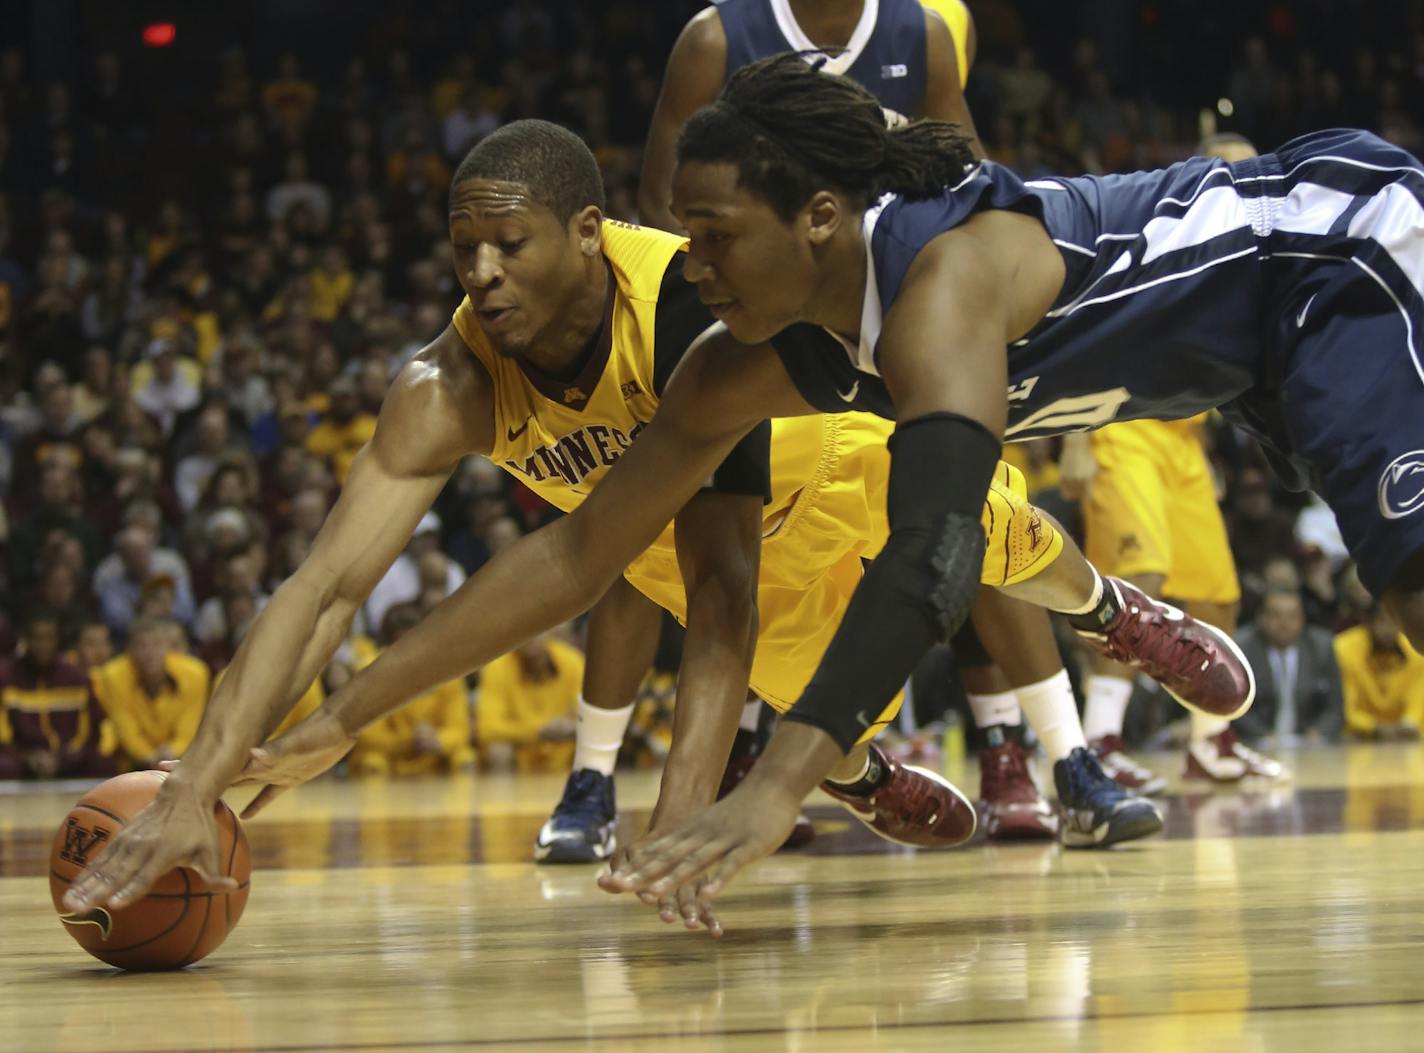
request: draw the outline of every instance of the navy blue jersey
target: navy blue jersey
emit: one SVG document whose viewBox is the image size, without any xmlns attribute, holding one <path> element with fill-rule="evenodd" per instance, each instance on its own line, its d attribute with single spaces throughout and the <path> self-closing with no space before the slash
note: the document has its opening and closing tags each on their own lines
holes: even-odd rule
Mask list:
<svg viewBox="0 0 1424 1053">
<path fill-rule="evenodd" d="M 828 56 L 825 71 L 850 76 L 874 94 L 885 107 L 910 117 L 921 112 L 927 77 L 925 10 L 917 0 L 865 0 L 863 15 L 843 53 Z M 727 76 L 753 61 L 786 51 L 816 51 L 816 46 L 797 25 L 788 0 L 714 0 L 727 38 Z"/>
<path fill-rule="evenodd" d="M 1334 508 L 1368 585 L 1378 586 L 1390 565 L 1412 550 L 1393 526 L 1389 543 L 1367 539 L 1406 517 L 1423 544 L 1424 477 L 1424 363 L 1416 339 L 1424 318 L 1424 174 L 1414 157 L 1368 133 L 1343 130 L 1302 137 L 1271 154 L 1233 164 L 1196 158 L 1153 173 L 1023 181 L 1003 167 L 985 161 L 937 198 L 913 202 L 889 195 L 865 214 L 864 233 L 870 257 L 859 347 L 814 326 L 792 326 L 772 341 L 793 380 L 810 403 L 830 413 L 859 408 L 892 418 L 895 412 L 875 365 L 883 315 L 892 309 L 910 263 L 927 243 L 987 208 L 1009 209 L 1038 217 L 1063 255 L 1067 279 L 1046 317 L 1009 349 L 1008 441 L 1098 427 L 1120 418 L 1174 419 L 1218 407 L 1264 439 L 1290 484 L 1318 489 Z"/>
</svg>

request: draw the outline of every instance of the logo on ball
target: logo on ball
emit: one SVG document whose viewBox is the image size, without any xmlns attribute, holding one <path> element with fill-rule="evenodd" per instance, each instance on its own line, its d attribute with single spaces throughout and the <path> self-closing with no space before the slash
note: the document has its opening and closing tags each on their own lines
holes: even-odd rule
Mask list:
<svg viewBox="0 0 1424 1053">
<path fill-rule="evenodd" d="M 1379 481 L 1379 503 L 1382 514 L 1389 519 L 1403 518 L 1424 507 L 1424 450 L 1415 450 L 1397 457 L 1385 470 Z"/>
<path fill-rule="evenodd" d="M 100 929 L 102 939 L 106 941 L 109 937 L 112 927 L 112 918 L 108 911 L 100 907 L 95 907 L 81 914 L 71 913 L 59 915 L 64 925 L 77 926 L 88 924 L 94 925 Z"/>
<path fill-rule="evenodd" d="M 81 825 L 71 816 L 67 821 L 63 848 L 60 854 L 61 859 L 72 863 L 81 868 L 87 866 L 87 855 L 98 845 L 109 838 L 109 831 L 104 829 L 89 830 Z"/>
</svg>

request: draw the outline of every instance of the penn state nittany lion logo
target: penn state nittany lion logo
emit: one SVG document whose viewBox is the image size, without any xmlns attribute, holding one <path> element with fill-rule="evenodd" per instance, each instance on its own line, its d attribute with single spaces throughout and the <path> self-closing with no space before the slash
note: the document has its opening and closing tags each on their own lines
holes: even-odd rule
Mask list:
<svg viewBox="0 0 1424 1053">
<path fill-rule="evenodd" d="M 87 858 L 90 852 L 109 837 L 109 831 L 105 829 L 89 829 L 80 825 L 72 815 L 67 821 L 63 846 L 60 854 L 60 858 L 82 868 L 87 866 Z"/>
<path fill-rule="evenodd" d="M 1389 464 L 1380 478 L 1378 494 L 1381 513 L 1388 519 L 1400 519 L 1424 508 L 1424 450 L 1416 450 L 1399 456 Z"/>
</svg>

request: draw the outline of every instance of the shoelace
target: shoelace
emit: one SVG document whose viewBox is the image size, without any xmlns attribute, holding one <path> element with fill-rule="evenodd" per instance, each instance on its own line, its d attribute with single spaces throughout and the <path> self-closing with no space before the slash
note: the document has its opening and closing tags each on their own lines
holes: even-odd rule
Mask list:
<svg viewBox="0 0 1424 1053">
<path fill-rule="evenodd" d="M 1134 662 L 1156 677 L 1163 673 L 1179 679 L 1191 679 L 1201 668 L 1203 663 L 1210 660 L 1211 654 L 1201 642 L 1164 628 L 1161 612 L 1155 606 L 1140 608 L 1139 615 L 1133 616 L 1129 609 L 1123 623 L 1109 638 L 1115 650 L 1117 642 L 1113 637 L 1119 637 L 1129 644 L 1129 653 Z"/>
<path fill-rule="evenodd" d="M 592 822 L 602 819 L 608 810 L 606 794 L 603 790 L 603 777 L 590 770 L 582 770 L 572 775 L 557 810 L 561 816 L 574 817 Z"/>
</svg>

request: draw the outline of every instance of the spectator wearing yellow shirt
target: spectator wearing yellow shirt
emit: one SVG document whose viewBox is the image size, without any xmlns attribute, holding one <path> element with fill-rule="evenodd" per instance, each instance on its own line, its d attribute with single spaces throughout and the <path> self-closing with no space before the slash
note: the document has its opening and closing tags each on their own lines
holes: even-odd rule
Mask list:
<svg viewBox="0 0 1424 1053">
<path fill-rule="evenodd" d="M 330 386 L 330 410 L 328 415 L 307 437 L 306 446 L 309 453 L 326 461 L 339 481 L 344 482 L 355 454 L 373 437 L 377 419 L 375 415 L 361 411 L 354 382 L 348 377 L 338 377 Z"/>
<path fill-rule="evenodd" d="M 1335 640 L 1335 650 L 1343 685 L 1345 720 L 1348 730 L 1356 736 L 1386 739 L 1417 738 L 1424 723 L 1424 657 L 1412 648 L 1387 610 L 1376 603 L 1369 611 L 1363 624 L 1339 634 Z"/>
<path fill-rule="evenodd" d="M 353 291 L 355 282 L 354 274 L 348 266 L 345 254 L 338 245 L 329 244 L 322 249 L 318 266 L 309 273 L 310 313 L 313 319 L 325 323 L 333 322 L 342 312 Z"/>
<path fill-rule="evenodd" d="M 585 661 L 583 654 L 572 646 L 544 634 L 485 666 L 480 675 L 480 687 L 476 712 L 477 740 L 491 770 L 515 769 L 521 772 L 566 771 L 573 760 L 577 708 Z"/>
<path fill-rule="evenodd" d="M 463 680 L 453 680 L 413 699 L 409 703 L 362 730 L 348 762 L 351 773 L 364 776 L 413 775 L 472 770 L 477 756 L 472 745 L 469 700 Z M 420 621 L 421 614 L 414 604 L 397 604 L 385 616 L 382 635 L 389 645 Z M 360 637 L 352 642 L 354 668 L 359 669 L 374 662 L 381 650 L 368 637 Z"/>
<path fill-rule="evenodd" d="M 152 767 L 164 760 L 175 759 L 187 748 L 196 732 L 209 695 L 211 676 L 205 663 L 177 649 L 178 628 L 173 622 L 145 618 L 135 621 L 131 629 L 127 652 L 94 669 L 91 674 L 95 696 L 115 727 L 120 748 L 136 767 Z"/>
</svg>

